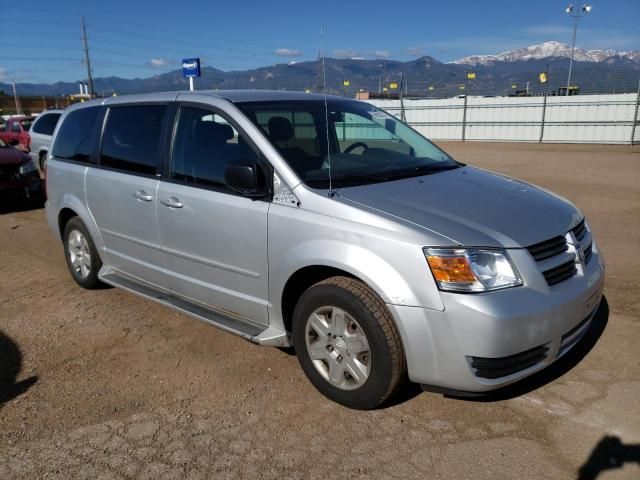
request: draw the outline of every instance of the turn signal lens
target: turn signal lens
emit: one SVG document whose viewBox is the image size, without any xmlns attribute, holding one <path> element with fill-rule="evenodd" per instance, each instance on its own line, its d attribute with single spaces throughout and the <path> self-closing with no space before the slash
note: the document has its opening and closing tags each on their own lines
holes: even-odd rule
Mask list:
<svg viewBox="0 0 640 480">
<path fill-rule="evenodd" d="M 476 281 L 476 277 L 472 271 L 470 264 L 465 256 L 454 256 L 450 257 L 442 256 L 427 255 L 427 260 L 437 282 L 465 282 L 472 283 Z"/>
<path fill-rule="evenodd" d="M 430 248 L 425 248 L 424 253 L 435 280 L 440 290 L 471 293 L 484 292 L 518 286 L 524 284 L 520 276 L 505 250 L 496 249 Z"/>
</svg>

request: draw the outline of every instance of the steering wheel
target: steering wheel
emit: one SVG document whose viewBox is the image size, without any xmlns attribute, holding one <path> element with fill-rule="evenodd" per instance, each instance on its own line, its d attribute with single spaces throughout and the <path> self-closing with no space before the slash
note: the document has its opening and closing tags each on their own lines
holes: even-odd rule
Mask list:
<svg viewBox="0 0 640 480">
<path fill-rule="evenodd" d="M 346 154 L 350 153 L 355 149 L 359 147 L 361 147 L 365 150 L 369 150 L 369 146 L 365 143 L 359 141 L 352 144 L 345 149 L 343 153 L 347 153 Z"/>
</svg>

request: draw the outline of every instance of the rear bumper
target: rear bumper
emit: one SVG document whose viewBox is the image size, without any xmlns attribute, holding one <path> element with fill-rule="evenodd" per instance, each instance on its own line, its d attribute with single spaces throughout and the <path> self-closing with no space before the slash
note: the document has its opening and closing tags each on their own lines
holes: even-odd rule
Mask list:
<svg viewBox="0 0 640 480">
<path fill-rule="evenodd" d="M 444 311 L 436 311 L 423 308 L 389 305 L 401 333 L 407 359 L 409 378 L 416 383 L 469 392 L 486 392 L 513 383 L 546 367 L 569 351 L 586 332 L 601 300 L 604 286 L 604 264 L 598 251 L 595 251 L 583 275 L 575 277 L 547 289 L 534 289 L 526 286 L 478 295 L 455 294 L 442 292 Z"/>
</svg>

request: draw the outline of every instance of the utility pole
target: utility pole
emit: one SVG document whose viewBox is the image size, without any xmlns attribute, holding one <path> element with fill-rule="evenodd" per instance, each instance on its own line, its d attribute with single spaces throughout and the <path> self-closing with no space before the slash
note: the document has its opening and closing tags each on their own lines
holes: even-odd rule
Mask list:
<svg viewBox="0 0 640 480">
<path fill-rule="evenodd" d="M 539 143 L 543 142 L 544 131 L 546 115 L 547 102 L 549 81 L 549 66 L 547 63 L 545 71 L 545 86 L 543 104 L 541 123 L 540 135 L 539 139 Z"/>
<path fill-rule="evenodd" d="M 22 115 L 22 112 L 20 103 L 17 94 L 15 83 L 12 78 L 12 87 L 14 98 L 15 106 L 17 115 Z"/>
<path fill-rule="evenodd" d="M 465 75 L 464 84 L 464 103 L 463 108 L 462 131 L 462 141 L 465 142 L 466 140 L 467 106 L 468 102 L 469 86 L 469 71 L 466 71 Z"/>
<path fill-rule="evenodd" d="M 87 65 L 88 85 L 88 93 L 91 99 L 94 97 L 94 88 L 90 58 L 89 51 L 88 40 L 84 16 L 83 14 L 81 22 L 83 39 L 84 51 L 84 61 Z"/>
<path fill-rule="evenodd" d="M 403 93 L 404 81 L 405 83 L 404 75 L 402 72 L 400 75 L 400 85 L 399 96 L 401 111 L 401 119 L 404 123 L 406 121 L 405 108 L 404 109 Z"/>
<path fill-rule="evenodd" d="M 581 18 L 592 10 L 592 6 L 584 3 L 580 10 L 574 9 L 573 5 L 569 5 L 565 10 L 568 15 L 574 19 L 574 24 L 573 31 L 571 52 L 567 84 L 566 96 L 570 95 L 571 78 L 572 74 L 573 65 L 575 48 L 576 36 L 578 24 L 579 19 Z"/>
</svg>

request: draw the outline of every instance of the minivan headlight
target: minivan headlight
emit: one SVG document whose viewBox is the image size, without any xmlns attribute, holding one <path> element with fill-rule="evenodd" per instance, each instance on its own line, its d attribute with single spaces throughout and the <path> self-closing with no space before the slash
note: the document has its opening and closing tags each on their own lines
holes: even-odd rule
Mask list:
<svg viewBox="0 0 640 480">
<path fill-rule="evenodd" d="M 20 166 L 19 168 L 19 172 L 21 175 L 25 175 L 32 172 L 37 170 L 37 168 L 33 160 L 30 160 Z"/>
<path fill-rule="evenodd" d="M 425 248 L 424 252 L 429 266 L 440 290 L 473 293 L 490 291 L 523 285 L 521 277 L 505 250 L 492 249 Z"/>
</svg>

